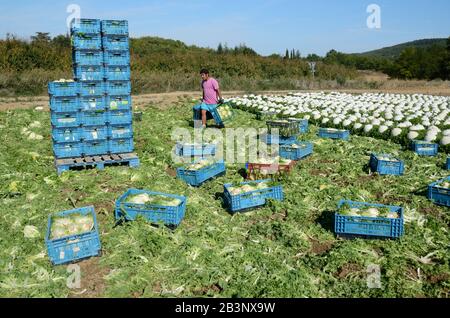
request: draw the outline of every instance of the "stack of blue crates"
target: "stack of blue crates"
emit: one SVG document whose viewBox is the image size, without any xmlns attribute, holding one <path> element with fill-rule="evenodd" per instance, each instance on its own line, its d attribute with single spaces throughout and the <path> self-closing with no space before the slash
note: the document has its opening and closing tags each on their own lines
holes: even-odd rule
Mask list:
<svg viewBox="0 0 450 318">
<path fill-rule="evenodd" d="M 53 131 L 54 153 L 56 158 L 68 158 L 99 155 L 129 153 L 134 151 L 132 122 L 129 40 L 128 35 L 128 22 L 111 20 L 104 21 L 93 19 L 77 19 L 72 21 L 71 32 L 73 51 L 73 66 L 74 82 L 55 82 L 49 83 L 50 104 Z"/>
<path fill-rule="evenodd" d="M 106 20 L 101 21 L 102 43 L 104 58 L 104 71 L 106 95 L 106 103 L 108 127 L 108 149 L 110 153 L 124 153 L 133 151 L 132 117 L 131 98 L 130 65 L 128 22 L 121 20 Z"/>
</svg>

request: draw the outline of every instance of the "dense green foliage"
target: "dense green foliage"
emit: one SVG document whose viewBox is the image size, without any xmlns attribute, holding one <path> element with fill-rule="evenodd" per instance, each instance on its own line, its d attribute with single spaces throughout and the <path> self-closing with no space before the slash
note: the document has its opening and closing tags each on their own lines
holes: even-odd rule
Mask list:
<svg viewBox="0 0 450 318">
<path fill-rule="evenodd" d="M 154 37 L 131 38 L 131 60 L 133 93 L 156 92 L 179 90 L 198 90 L 200 78 L 198 73 L 201 68 L 209 68 L 214 76 L 220 80 L 224 90 L 281 89 L 294 89 L 295 81 L 302 79 L 307 79 L 311 76 L 307 62 L 296 57 L 287 59 L 277 56 L 263 57 L 244 45 L 231 49 L 224 47 L 218 50 L 188 46 L 180 41 L 168 40 Z M 10 35 L 4 40 L 0 40 L 0 95 L 28 95 L 45 94 L 47 82 L 64 77 L 71 78 L 72 60 L 70 42 L 70 38 L 66 36 L 58 36 L 52 39 L 45 33 L 38 33 L 29 42 L 17 39 Z M 340 65 L 329 65 L 321 63 L 315 76 L 320 80 L 336 81 L 338 79 L 352 79 L 356 77 L 356 72 Z M 297 56 L 298 52 L 292 52 L 293 56 Z"/>
<path fill-rule="evenodd" d="M 425 40 L 414 42 L 364 54 L 347 54 L 338 52 L 334 50 L 330 51 L 322 61 L 328 64 L 336 64 L 354 68 L 361 70 L 375 70 L 384 72 L 393 78 L 406 79 L 419 79 L 428 80 L 439 79 L 446 80 L 450 79 L 450 36 L 446 41 L 438 40 L 440 41 Z"/>
</svg>

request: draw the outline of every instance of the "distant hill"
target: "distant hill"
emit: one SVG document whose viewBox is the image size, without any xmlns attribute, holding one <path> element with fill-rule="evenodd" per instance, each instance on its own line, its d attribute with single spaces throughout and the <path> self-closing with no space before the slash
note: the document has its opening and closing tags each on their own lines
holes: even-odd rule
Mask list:
<svg viewBox="0 0 450 318">
<path fill-rule="evenodd" d="M 379 57 L 383 58 L 394 59 L 400 56 L 401 52 L 405 49 L 410 47 L 421 48 L 425 49 L 435 45 L 445 47 L 447 39 L 445 38 L 437 38 L 435 39 L 425 39 L 408 42 L 389 47 L 387 47 L 380 49 L 362 53 L 355 54 L 353 55 L 366 56 Z"/>
</svg>

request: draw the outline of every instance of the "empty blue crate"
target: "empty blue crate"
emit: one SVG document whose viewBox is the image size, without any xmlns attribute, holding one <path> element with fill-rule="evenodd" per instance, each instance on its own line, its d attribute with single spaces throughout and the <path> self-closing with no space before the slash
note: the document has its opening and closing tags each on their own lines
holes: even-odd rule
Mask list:
<svg viewBox="0 0 450 318">
<path fill-rule="evenodd" d="M 450 170 L 450 157 L 447 157 L 446 162 L 446 169 L 449 170 Z"/>
<path fill-rule="evenodd" d="M 74 51 L 72 55 L 74 65 L 81 66 L 103 66 L 104 60 L 104 55 L 103 51 Z"/>
<path fill-rule="evenodd" d="M 106 66 L 105 69 L 105 79 L 109 81 L 129 81 L 130 79 L 130 67 L 128 66 Z"/>
<path fill-rule="evenodd" d="M 299 160 L 304 158 L 312 154 L 313 152 L 313 144 L 309 142 L 295 142 L 295 143 L 283 145 L 280 145 L 279 149 L 279 153 L 280 157 L 291 160 Z"/>
<path fill-rule="evenodd" d="M 106 100 L 105 96 L 89 96 L 85 97 L 80 97 L 80 106 L 82 111 L 101 111 L 106 109 Z"/>
<path fill-rule="evenodd" d="M 411 147 L 413 151 L 417 154 L 421 156 L 436 156 L 438 152 L 438 144 L 425 141 L 414 140 L 411 144 Z"/>
<path fill-rule="evenodd" d="M 185 196 L 181 196 L 144 190 L 130 189 L 116 201 L 115 213 L 115 217 L 117 220 L 123 218 L 129 221 L 134 221 L 140 215 L 150 222 L 155 223 L 163 222 L 165 225 L 178 226 L 184 218 L 185 214 L 187 200 Z M 136 196 L 140 196 L 140 200 L 135 200 Z"/>
<path fill-rule="evenodd" d="M 132 124 L 125 124 L 123 125 L 111 125 L 107 126 L 108 132 L 108 138 L 117 139 L 132 138 L 133 136 Z"/>
<path fill-rule="evenodd" d="M 179 168 L 177 170 L 177 177 L 183 180 L 188 184 L 192 186 L 199 186 L 206 181 L 215 177 L 221 174 L 225 173 L 226 169 L 223 161 L 219 162 L 211 162 L 206 166 L 202 167 L 198 169 L 194 166 L 197 164 L 202 164 L 200 163 L 194 163 L 190 166 Z"/>
<path fill-rule="evenodd" d="M 75 112 L 79 110 L 80 110 L 80 102 L 78 97 L 74 96 L 61 97 L 57 97 L 51 96 L 50 101 L 50 109 L 55 112 Z"/>
<path fill-rule="evenodd" d="M 81 66 L 79 65 L 74 67 L 74 78 L 79 81 L 103 81 L 105 76 L 105 70 L 103 66 Z"/>
<path fill-rule="evenodd" d="M 89 206 L 72 210 L 64 211 L 49 216 L 45 241 L 49 258 L 54 265 L 64 264 L 99 255 L 101 251 L 101 245 L 98 226 L 95 211 L 93 206 Z M 64 229 L 63 227 L 59 228 L 53 222 L 58 222 L 75 226 L 77 224 L 75 220 L 80 220 L 80 217 L 86 217 L 90 217 L 85 221 L 87 225 L 80 226 L 80 230 L 77 234 L 66 236 L 60 236 Z M 83 227 L 87 228 L 93 219 L 93 226 L 85 231 Z M 58 232 L 53 234 L 53 231 Z M 71 233 L 69 230 L 67 233 Z"/>
<path fill-rule="evenodd" d="M 58 128 L 73 127 L 77 127 L 81 125 L 81 116 L 80 112 L 52 112 L 51 115 L 51 123 L 53 127 Z"/>
<path fill-rule="evenodd" d="M 350 134 L 351 133 L 347 130 L 343 130 L 331 128 L 320 128 L 319 131 L 318 136 L 322 138 L 340 139 L 343 140 L 349 140 Z"/>
<path fill-rule="evenodd" d="M 309 123 L 307 119 L 289 118 L 288 119 L 288 120 L 294 122 L 298 123 L 299 128 L 299 132 L 300 134 L 304 134 L 308 132 L 309 128 Z"/>
<path fill-rule="evenodd" d="M 106 97 L 106 106 L 107 106 L 109 110 L 130 110 L 132 105 L 132 102 L 131 95 L 109 95 L 107 96 Z"/>
<path fill-rule="evenodd" d="M 94 141 L 83 141 L 83 155 L 88 156 L 103 155 L 108 153 L 108 144 L 107 140 L 98 140 Z"/>
<path fill-rule="evenodd" d="M 381 237 L 394 238 L 398 238 L 402 236 L 404 231 L 404 219 L 403 208 L 398 206 L 391 206 L 361 202 L 356 202 L 348 200 L 341 200 L 338 205 L 338 210 L 335 214 L 335 232 L 337 235 L 348 236 L 356 236 L 360 235 L 365 236 Z M 379 209 L 385 210 L 388 214 L 380 216 Z M 349 210 L 347 211 L 341 210 L 345 207 Z M 358 212 L 363 210 L 362 215 Z"/>
<path fill-rule="evenodd" d="M 117 110 L 113 111 L 108 111 L 107 114 L 107 120 L 110 125 L 116 125 L 131 124 L 132 122 L 132 115 L 131 110 Z"/>
<path fill-rule="evenodd" d="M 89 141 L 106 140 L 108 135 L 108 133 L 107 126 L 88 126 L 86 127 L 82 127 L 81 129 L 82 133 L 82 137 L 84 141 Z"/>
<path fill-rule="evenodd" d="M 102 48 L 102 39 L 100 35 L 98 34 L 85 34 L 77 33 L 72 35 L 72 45 L 75 50 L 101 50 Z"/>
<path fill-rule="evenodd" d="M 71 22 L 71 27 L 70 27 L 72 35 L 73 34 L 79 33 L 84 34 L 100 34 L 101 30 L 101 21 L 97 19 L 73 19 Z"/>
<path fill-rule="evenodd" d="M 53 97 L 75 97 L 78 95 L 79 89 L 78 83 L 73 81 L 66 81 L 62 82 L 58 81 L 53 81 L 55 82 L 49 82 L 48 87 L 48 93 Z"/>
<path fill-rule="evenodd" d="M 106 93 L 110 95 L 127 95 L 131 94 L 131 82 L 129 81 L 110 81 L 106 82 Z"/>
<path fill-rule="evenodd" d="M 104 54 L 104 61 L 105 65 L 110 66 L 117 66 L 115 65 L 121 66 L 126 65 L 130 65 L 130 56 L 129 51 L 105 51 Z"/>
<path fill-rule="evenodd" d="M 83 126 L 102 126 L 106 124 L 107 120 L 107 115 L 106 111 L 105 111 L 99 110 L 101 111 L 87 111 L 82 113 L 82 119 L 81 121 Z"/>
<path fill-rule="evenodd" d="M 129 39 L 127 35 L 107 35 L 102 37 L 103 50 L 107 51 L 128 51 L 129 49 Z"/>
<path fill-rule="evenodd" d="M 382 175 L 403 175 L 404 171 L 404 162 L 401 160 L 389 154 L 375 154 L 371 154 L 369 165 L 372 172 L 376 172 Z"/>
<path fill-rule="evenodd" d="M 101 81 L 85 82 L 84 81 L 79 83 L 81 97 L 102 96 L 106 93 L 105 84 L 105 83 Z"/>
<path fill-rule="evenodd" d="M 102 21 L 101 22 L 101 30 L 104 35 L 128 35 L 129 31 L 128 30 L 128 21 L 124 20 L 104 20 Z"/>
<path fill-rule="evenodd" d="M 428 199 L 429 199 L 436 204 L 439 205 L 450 207 L 450 176 L 448 176 L 448 177 L 433 183 L 428 186 Z"/>
<path fill-rule="evenodd" d="M 109 139 L 108 142 L 108 152 L 112 154 L 117 154 L 128 153 L 133 152 L 134 149 L 133 138 L 124 138 L 120 139 Z"/>
<path fill-rule="evenodd" d="M 52 138 L 55 142 L 60 143 L 64 143 L 77 142 L 81 141 L 82 137 L 82 132 L 81 128 L 77 127 L 68 127 L 66 128 L 53 128 L 52 133 Z"/>
<path fill-rule="evenodd" d="M 296 136 L 288 137 L 283 137 L 275 135 L 267 134 L 265 134 L 261 136 L 263 141 L 267 144 L 270 145 L 276 144 L 283 145 L 292 144 L 296 142 L 297 141 L 297 137 Z"/>
<path fill-rule="evenodd" d="M 53 150 L 55 158 L 68 158 L 79 157 L 82 155 L 83 151 L 83 146 L 81 142 L 65 142 L 63 143 L 54 143 L 53 146 Z"/>
<path fill-rule="evenodd" d="M 233 186 L 232 184 L 224 184 L 224 196 L 225 202 L 231 212 L 236 212 L 265 205 L 267 199 L 273 199 L 281 202 L 284 199 L 282 186 L 280 185 L 271 186 L 271 180 L 257 180 L 259 181 L 244 182 L 237 186 Z"/>
<path fill-rule="evenodd" d="M 175 147 L 175 154 L 178 156 L 188 157 L 201 156 L 199 157 L 208 156 L 214 156 L 216 153 L 216 148 L 217 148 L 215 144 L 189 144 L 177 143 Z"/>
</svg>

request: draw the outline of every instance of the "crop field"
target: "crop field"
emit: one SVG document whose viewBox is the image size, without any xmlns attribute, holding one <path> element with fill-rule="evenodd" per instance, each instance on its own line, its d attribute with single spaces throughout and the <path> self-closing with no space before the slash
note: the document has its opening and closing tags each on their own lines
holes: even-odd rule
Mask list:
<svg viewBox="0 0 450 318">
<path fill-rule="evenodd" d="M 352 135 L 349 142 L 316 137 L 324 115 L 311 112 L 310 119 L 317 117 L 308 134 L 300 136 L 301 140 L 313 142 L 314 154 L 298 163 L 290 175 L 283 178 L 284 202 L 271 201 L 264 207 L 245 213 L 230 214 L 224 206 L 222 196 L 224 183 L 243 181 L 243 164 L 227 164 L 227 174 L 212 180 L 195 189 L 177 178 L 171 154 L 174 144 L 170 136 L 177 126 L 193 130 L 191 125 L 193 101 L 184 97 L 169 106 L 150 104 L 143 107 L 143 120 L 133 124 L 136 151 L 141 161 L 140 168 L 116 167 L 99 170 L 70 171 L 58 176 L 53 163 L 49 112 L 30 109 L 0 111 L 0 196 L 2 211 L 0 218 L 0 297 L 427 297 L 450 297 L 450 209 L 432 204 L 426 197 L 427 185 L 449 175 L 444 166 L 447 155 L 442 151 L 435 157 L 420 157 L 402 145 L 379 135 L 390 134 L 394 126 L 376 124 L 374 137 L 363 133 L 366 122 L 357 127 L 363 136 Z M 49 261 L 44 240 L 50 213 L 94 205 L 99 225 L 102 248 L 101 256 L 79 262 L 81 277 L 81 288 L 68 288 L 67 281 L 72 273 L 66 265 L 54 266 Z M 340 199 L 402 206 L 404 210 L 405 234 L 398 240 L 346 239 L 334 235 L 334 212 Z M 142 219 L 117 225 L 114 218 L 114 201 L 130 187 L 187 196 L 186 217 L 176 230 L 151 225 Z M 395 114 L 395 104 L 392 116 L 398 116 L 399 122 L 411 121 L 396 135 L 405 138 L 413 131 L 412 136 L 432 139 L 446 145 L 447 116 L 437 121 L 440 112 L 431 105 L 430 128 L 411 116 L 416 110 L 414 105 L 405 114 Z M 370 174 L 367 167 L 371 152 L 392 154 L 406 162 L 404 176 L 382 176 Z M 227 127 L 266 127 L 265 122 L 256 119 L 256 114 L 240 108 Z M 367 285 L 374 267 L 379 269 L 380 284 L 375 287 Z M 354 113 L 340 111 L 338 127 Z M 332 123 L 337 117 L 327 116 Z"/>
</svg>

